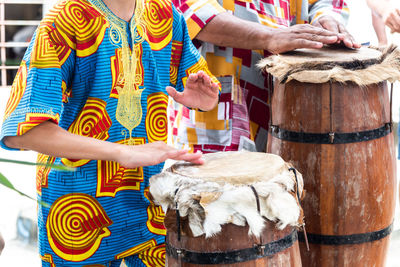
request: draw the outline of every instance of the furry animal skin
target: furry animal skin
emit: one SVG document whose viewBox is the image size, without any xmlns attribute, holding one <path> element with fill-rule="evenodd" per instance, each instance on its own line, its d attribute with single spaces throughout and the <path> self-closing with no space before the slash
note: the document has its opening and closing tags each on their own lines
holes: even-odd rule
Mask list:
<svg viewBox="0 0 400 267">
<path fill-rule="evenodd" d="M 302 221 L 302 213 L 295 192 L 297 188 L 293 172 L 286 171 L 267 181 L 256 182 L 252 186 L 256 189 L 260 203 L 260 213 L 258 212 L 256 198 L 250 186 L 208 181 L 202 179 L 190 178 L 167 170 L 150 178 L 150 193 L 156 204 L 160 205 L 166 213 L 170 209 L 178 209 L 181 217 L 186 217 L 189 222 L 189 227 L 193 236 L 199 236 L 205 234 L 206 238 L 219 233 L 223 224 L 231 223 L 240 226 L 249 225 L 249 234 L 259 237 L 264 227 L 265 219 L 275 222 L 279 229 L 284 229 L 287 225 L 298 226 Z M 299 189 L 301 195 L 303 184 L 301 174 L 298 173 Z"/>
</svg>

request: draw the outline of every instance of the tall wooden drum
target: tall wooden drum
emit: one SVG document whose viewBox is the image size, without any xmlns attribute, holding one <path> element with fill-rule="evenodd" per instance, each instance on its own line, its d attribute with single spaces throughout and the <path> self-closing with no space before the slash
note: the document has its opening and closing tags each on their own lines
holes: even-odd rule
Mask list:
<svg viewBox="0 0 400 267">
<path fill-rule="evenodd" d="M 303 266 L 328 267 L 350 266 L 355 267 L 385 266 L 385 260 L 394 217 L 396 168 L 395 150 L 391 119 L 391 106 L 386 81 L 394 81 L 399 79 L 399 51 L 394 47 L 389 47 L 384 51 L 368 48 L 354 50 L 325 48 L 320 50 L 303 49 L 287 54 L 265 59 L 260 65 L 277 78 L 272 99 L 272 120 L 267 151 L 281 156 L 284 160 L 292 163 L 303 175 L 306 195 L 302 203 L 310 250 L 305 250 L 304 235 L 299 234 L 301 255 Z"/>
<path fill-rule="evenodd" d="M 302 193 L 303 184 L 301 174 L 276 155 L 253 152 L 222 152 L 204 155 L 205 165 L 194 165 L 186 163 L 177 163 L 159 175 L 153 176 L 150 180 L 150 193 L 155 202 L 161 205 L 166 212 L 165 225 L 167 230 L 166 247 L 166 265 L 170 267 L 181 266 L 189 267 L 210 266 L 226 267 L 228 266 L 247 267 L 266 266 L 301 267 L 301 262 L 296 229 L 303 222 L 303 215 L 299 203 Z"/>
</svg>

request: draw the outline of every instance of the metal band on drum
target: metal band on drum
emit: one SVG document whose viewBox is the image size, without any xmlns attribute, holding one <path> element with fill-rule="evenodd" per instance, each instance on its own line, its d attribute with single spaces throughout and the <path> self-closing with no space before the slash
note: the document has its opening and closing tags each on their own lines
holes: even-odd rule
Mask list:
<svg viewBox="0 0 400 267">
<path fill-rule="evenodd" d="M 392 233 L 393 227 L 393 223 L 385 228 L 377 231 L 366 233 L 347 235 L 323 235 L 317 234 L 307 233 L 308 242 L 313 244 L 326 245 L 347 245 L 358 244 L 376 241 L 384 238 Z M 298 238 L 300 242 L 305 242 L 305 239 L 302 233 L 300 233 Z"/>
<path fill-rule="evenodd" d="M 355 143 L 364 141 L 368 141 L 380 138 L 386 136 L 392 132 L 392 123 L 386 123 L 381 127 L 376 129 L 365 131 L 346 133 L 339 133 L 335 132 L 327 133 L 316 133 L 298 132 L 286 130 L 274 125 L 271 126 L 271 135 L 279 139 L 286 141 L 302 143 L 321 144 L 338 144 Z"/>
<path fill-rule="evenodd" d="M 182 249 L 178 249 L 172 246 L 166 242 L 166 253 L 170 256 L 183 262 L 195 264 L 231 264 L 235 263 L 248 261 L 260 258 L 271 256 L 286 249 L 291 247 L 298 239 L 297 231 L 293 231 L 289 234 L 281 239 L 262 245 L 264 246 L 264 251 L 260 255 L 260 250 L 259 246 L 255 246 L 251 248 L 242 249 L 223 252 L 199 252 L 186 250 Z"/>
</svg>

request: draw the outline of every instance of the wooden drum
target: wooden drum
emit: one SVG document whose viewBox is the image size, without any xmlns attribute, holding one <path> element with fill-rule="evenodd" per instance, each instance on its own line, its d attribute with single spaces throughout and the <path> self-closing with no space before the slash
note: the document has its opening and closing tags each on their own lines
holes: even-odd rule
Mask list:
<svg viewBox="0 0 400 267">
<path fill-rule="evenodd" d="M 399 79 L 399 51 L 394 47 L 389 47 L 384 51 L 368 48 L 356 50 L 324 48 L 320 50 L 304 49 L 266 59 L 261 63 L 267 71 L 277 78 L 272 99 L 272 120 L 267 151 L 281 156 L 284 160 L 292 163 L 303 175 L 306 195 L 302 203 L 311 251 L 305 250 L 304 236 L 299 234 L 301 255 L 303 266 L 328 267 L 336 267 L 345 266 L 358 267 L 384 266 L 394 217 L 396 173 L 395 150 L 391 119 L 391 109 L 386 81 L 394 81 Z"/>
<path fill-rule="evenodd" d="M 299 202 L 302 192 L 303 183 L 301 174 L 286 163 L 279 156 L 270 154 L 253 152 L 221 152 L 204 155 L 205 165 L 194 165 L 186 163 L 176 163 L 160 174 L 152 177 L 150 181 L 150 193 L 155 202 L 161 205 L 166 212 L 165 225 L 167 229 L 166 248 L 166 265 L 171 267 L 178 266 L 235 266 L 242 267 L 269 266 L 296 267 L 301 266 L 301 262 L 297 236 L 297 226 L 302 225 L 303 215 Z"/>
</svg>

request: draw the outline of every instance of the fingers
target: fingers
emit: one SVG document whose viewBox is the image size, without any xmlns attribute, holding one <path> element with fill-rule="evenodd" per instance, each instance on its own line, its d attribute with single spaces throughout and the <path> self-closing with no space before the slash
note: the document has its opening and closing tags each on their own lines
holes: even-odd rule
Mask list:
<svg viewBox="0 0 400 267">
<path fill-rule="evenodd" d="M 354 37 L 348 32 L 342 24 L 338 24 L 339 28 L 339 35 L 340 39 L 346 47 L 351 48 L 360 48 L 361 46 L 361 44 L 355 41 Z"/>
<path fill-rule="evenodd" d="M 212 83 L 210 76 L 208 75 L 203 71 L 198 71 L 197 74 L 198 74 L 198 78 L 201 79 L 202 79 L 203 83 L 205 86 L 209 86 L 210 87 Z"/>
<path fill-rule="evenodd" d="M 297 39 L 292 42 L 292 46 L 294 46 L 289 50 L 292 50 L 300 48 L 314 48 L 319 49 L 317 48 L 322 48 L 324 44 L 321 42 L 312 41 L 304 39 Z"/>
<path fill-rule="evenodd" d="M 396 32 L 400 32 L 400 13 L 399 9 L 395 8 L 397 9 L 391 11 L 386 17 L 384 20 L 385 24 L 390 28 L 392 33 Z"/>
<path fill-rule="evenodd" d="M 332 17 L 330 16 L 322 16 L 315 24 L 316 26 L 321 27 L 332 32 L 336 33 L 338 37 L 338 43 L 342 42 L 346 47 L 351 48 L 357 48 L 361 47 L 361 45 L 355 41 L 353 37 L 346 29 L 342 24 Z"/>
<path fill-rule="evenodd" d="M 190 162 L 197 164 L 203 164 L 204 162 L 204 160 L 202 158 L 202 153 L 199 152 L 195 153 L 190 153 L 186 150 L 174 150 L 176 151 L 171 151 L 167 152 L 167 155 L 166 155 L 168 159 L 181 160 L 187 161 Z"/>
<path fill-rule="evenodd" d="M 332 44 L 337 42 L 338 41 L 338 37 L 337 35 L 331 36 L 322 36 L 315 33 L 301 33 L 303 34 L 299 35 L 300 39 L 302 39 L 313 42 L 325 44 Z"/>
<path fill-rule="evenodd" d="M 199 77 L 199 72 L 195 73 L 193 73 L 189 74 L 187 81 L 187 83 L 194 83 L 198 81 Z"/>
<path fill-rule="evenodd" d="M 333 32 L 322 27 L 321 23 L 318 21 L 311 25 L 309 24 L 295 25 L 288 28 L 289 29 L 296 33 L 306 33 L 313 34 L 321 36 L 328 36 L 337 37 L 337 33 Z"/>
<path fill-rule="evenodd" d="M 176 102 L 184 104 L 181 102 L 184 101 L 184 93 L 179 92 L 174 88 L 170 86 L 167 86 L 166 89 L 167 92 Z"/>
<path fill-rule="evenodd" d="M 300 48 L 322 48 L 324 44 L 332 44 L 337 42 L 338 38 L 337 34 L 324 29 L 320 27 L 316 27 L 311 25 L 296 25 L 288 28 L 282 29 L 278 29 L 274 30 L 271 40 L 268 44 L 269 45 L 268 50 L 273 53 L 280 53 Z M 280 42 L 275 41 L 280 39 Z"/>
</svg>

